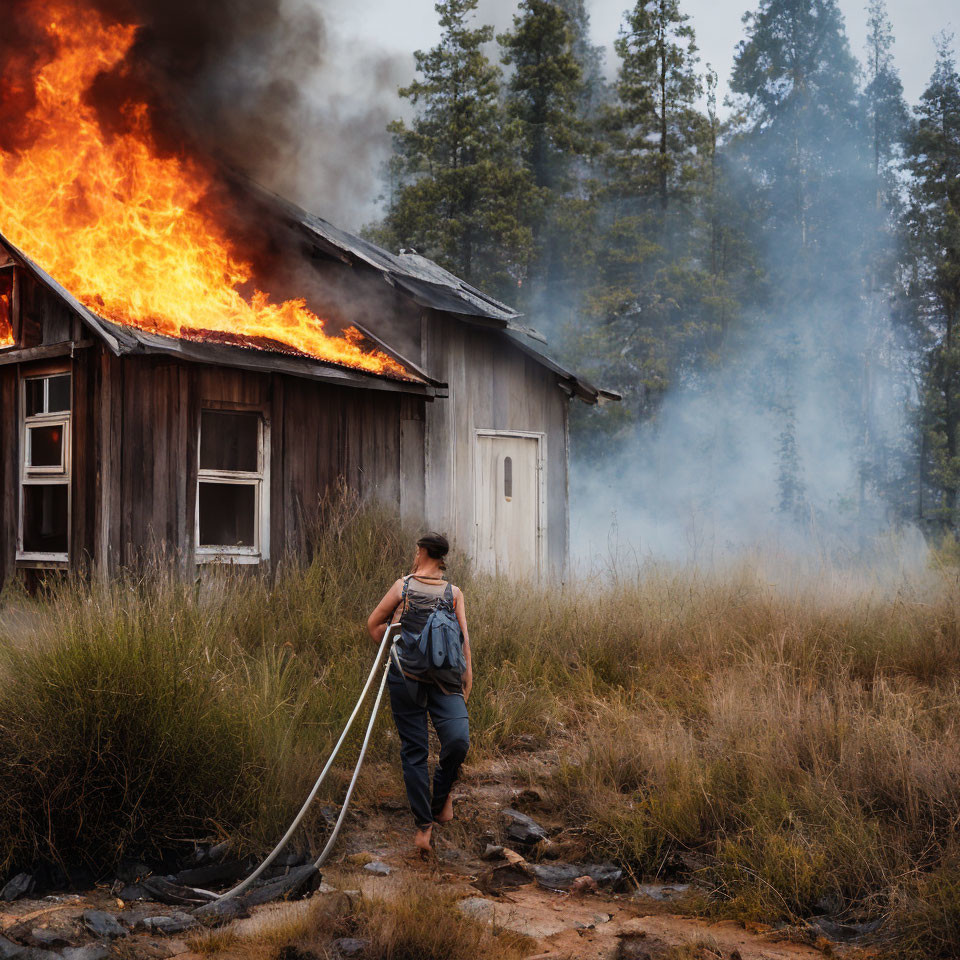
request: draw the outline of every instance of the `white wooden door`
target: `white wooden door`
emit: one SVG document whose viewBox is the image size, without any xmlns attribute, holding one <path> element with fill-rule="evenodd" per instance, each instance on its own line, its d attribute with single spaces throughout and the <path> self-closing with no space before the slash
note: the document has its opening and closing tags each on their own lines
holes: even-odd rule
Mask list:
<svg viewBox="0 0 960 960">
<path fill-rule="evenodd" d="M 540 571 L 541 539 L 541 514 L 540 440 L 536 437 L 481 435 L 477 437 L 477 463 L 475 496 L 476 534 L 475 562 L 484 570 L 522 577 L 536 577 Z"/>
</svg>

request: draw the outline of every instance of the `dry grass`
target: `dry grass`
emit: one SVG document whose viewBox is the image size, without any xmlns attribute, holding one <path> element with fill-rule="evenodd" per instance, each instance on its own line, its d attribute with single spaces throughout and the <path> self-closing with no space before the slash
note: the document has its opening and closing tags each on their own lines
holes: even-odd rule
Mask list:
<svg viewBox="0 0 960 960">
<path fill-rule="evenodd" d="M 817 912 L 884 918 L 903 955 L 954 957 L 960 950 L 960 858 L 953 838 L 960 818 L 960 591 L 952 568 L 874 578 L 824 567 L 802 574 L 748 562 L 713 574 L 648 566 L 543 589 L 474 575 L 462 564 L 451 573 L 467 594 L 478 676 L 471 708 L 473 758 L 509 753 L 523 734 L 563 760 L 548 794 L 571 829 L 640 876 L 688 871 L 692 856 L 717 912 L 766 920 L 803 918 Z M 288 564 L 273 580 L 223 573 L 189 588 L 161 568 L 105 586 L 62 584 L 34 603 L 6 638 L 0 628 L 0 848 L 7 869 L 41 855 L 105 866 L 124 852 L 145 853 L 195 836 L 233 834 L 252 846 L 272 837 L 296 805 L 350 707 L 373 649 L 362 630 L 366 613 L 409 560 L 410 537 L 384 516 L 343 501 L 326 505 L 310 565 Z M 395 741 L 377 736 L 372 756 L 393 760 Z"/>
<path fill-rule="evenodd" d="M 337 938 L 346 937 L 361 939 L 366 945 L 362 956 L 379 960 L 520 960 L 535 949 L 532 941 L 463 916 L 456 907 L 456 901 L 427 881 L 416 881 L 389 898 L 360 898 L 355 905 L 345 896 L 319 898 L 302 905 L 302 909 L 287 907 L 257 924 L 240 929 L 238 923 L 225 930 L 205 931 L 191 938 L 188 944 L 192 950 L 207 956 L 236 951 L 247 957 L 258 950 L 271 957 L 338 957 L 332 945 Z"/>
</svg>

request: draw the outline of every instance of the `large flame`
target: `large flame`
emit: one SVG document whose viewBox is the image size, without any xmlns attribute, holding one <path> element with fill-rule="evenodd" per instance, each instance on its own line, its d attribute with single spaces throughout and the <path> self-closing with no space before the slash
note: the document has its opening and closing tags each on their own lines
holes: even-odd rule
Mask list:
<svg viewBox="0 0 960 960">
<path fill-rule="evenodd" d="M 380 351 L 364 351 L 361 333 L 350 327 L 342 337 L 325 334 L 323 321 L 298 300 L 276 303 L 262 290 L 245 297 L 239 288 L 251 280 L 252 271 L 211 215 L 201 212 L 200 204 L 213 185 L 211 173 L 198 162 L 182 157 L 159 156 L 150 144 L 148 105 L 138 104 L 128 112 L 131 133 L 106 137 L 84 95 L 97 75 L 119 64 L 133 43 L 137 27 L 109 24 L 68 0 L 35 0 L 34 16 L 55 43 L 56 55 L 38 71 L 35 83 L 36 104 L 24 121 L 40 132 L 31 145 L 15 154 L 0 151 L 0 232 L 26 253 L 93 312 L 106 319 L 176 337 L 248 338 L 278 342 L 305 354 L 342 365 L 409 378 L 402 366 Z M 0 303 L 0 346 L 10 339 Z"/>
</svg>

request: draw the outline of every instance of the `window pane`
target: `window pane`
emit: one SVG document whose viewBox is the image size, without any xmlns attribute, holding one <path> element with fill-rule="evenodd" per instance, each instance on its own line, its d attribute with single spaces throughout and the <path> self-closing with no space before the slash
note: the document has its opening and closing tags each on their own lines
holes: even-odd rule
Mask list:
<svg viewBox="0 0 960 960">
<path fill-rule="evenodd" d="M 66 554 L 68 550 L 68 484 L 58 484 L 54 485 L 23 485 L 23 551 L 30 553 L 57 553 Z"/>
<path fill-rule="evenodd" d="M 26 401 L 26 415 L 29 417 L 44 412 L 44 378 L 36 378 L 25 381 Z"/>
<path fill-rule="evenodd" d="M 71 378 L 68 374 L 49 378 L 49 399 L 47 411 L 51 413 L 71 410 Z"/>
<path fill-rule="evenodd" d="M 0 270 L 0 349 L 13 345 L 12 310 L 12 290 L 13 280 L 12 269 Z"/>
<path fill-rule="evenodd" d="M 258 442 L 259 414 L 231 413 L 216 411 L 203 411 L 201 426 L 200 469 L 207 470 L 258 472 Z"/>
<path fill-rule="evenodd" d="M 504 460 L 504 495 L 507 500 L 512 499 L 513 487 L 513 481 L 512 458 L 508 456 Z"/>
<path fill-rule="evenodd" d="M 256 486 L 252 484 L 228 484 L 200 482 L 198 499 L 200 546 L 227 547 L 238 546 L 255 547 L 256 507 Z"/>
<path fill-rule="evenodd" d="M 32 427 L 28 428 L 30 457 L 29 466 L 42 467 L 61 466 L 63 462 L 62 454 L 63 436 L 63 427 L 58 425 L 39 427 Z"/>
</svg>

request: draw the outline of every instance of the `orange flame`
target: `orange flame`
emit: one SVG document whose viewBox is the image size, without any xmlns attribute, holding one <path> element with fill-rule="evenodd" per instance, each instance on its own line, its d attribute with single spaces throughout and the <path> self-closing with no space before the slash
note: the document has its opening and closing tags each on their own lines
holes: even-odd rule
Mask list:
<svg viewBox="0 0 960 960">
<path fill-rule="evenodd" d="M 200 204 L 213 185 L 211 174 L 198 163 L 181 157 L 160 157 L 150 146 L 148 106 L 140 102 L 129 115 L 133 132 L 106 137 L 84 95 L 97 75 L 119 64 L 132 45 L 137 27 L 129 25 L 109 26 L 88 10 L 82 12 L 66 0 L 37 0 L 33 10 L 58 50 L 53 59 L 39 70 L 35 83 L 36 103 L 25 121 L 40 132 L 33 144 L 15 155 L 0 151 L 0 231 L 97 315 L 112 321 L 176 337 L 202 339 L 211 336 L 265 338 L 324 361 L 400 377 L 410 377 L 401 365 L 382 352 L 364 350 L 360 332 L 350 327 L 342 337 L 325 334 L 324 322 L 299 299 L 275 304 L 268 293 L 257 290 L 247 298 L 237 288 L 251 280 L 252 270 L 211 217 L 200 212 Z M 0 306 L 0 347 L 4 344 L 3 310 Z"/>
</svg>

